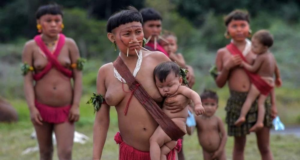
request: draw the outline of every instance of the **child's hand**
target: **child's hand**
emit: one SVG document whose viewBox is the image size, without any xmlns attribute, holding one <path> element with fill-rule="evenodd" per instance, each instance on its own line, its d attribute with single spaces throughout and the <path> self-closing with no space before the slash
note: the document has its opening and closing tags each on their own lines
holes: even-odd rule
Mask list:
<svg viewBox="0 0 300 160">
<path fill-rule="evenodd" d="M 203 106 L 201 105 L 203 104 L 200 104 L 195 106 L 195 111 L 196 115 L 200 115 L 206 112 L 205 111 L 205 110 Z"/>
<path fill-rule="evenodd" d="M 222 153 L 220 152 L 222 151 L 218 150 L 216 151 L 212 154 L 212 158 L 211 159 L 213 160 L 218 159 L 219 155 Z"/>
<path fill-rule="evenodd" d="M 281 87 L 282 83 L 282 82 L 281 78 L 276 78 L 275 83 L 277 87 Z"/>
</svg>

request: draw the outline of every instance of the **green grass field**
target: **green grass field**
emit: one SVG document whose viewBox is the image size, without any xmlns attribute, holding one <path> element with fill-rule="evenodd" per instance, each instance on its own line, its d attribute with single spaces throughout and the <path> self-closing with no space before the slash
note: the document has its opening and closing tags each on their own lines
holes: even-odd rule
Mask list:
<svg viewBox="0 0 300 160">
<path fill-rule="evenodd" d="M 29 120 L 29 112 L 24 100 L 14 99 L 9 102 L 18 110 L 20 122 L 12 124 L 0 124 L 0 160 L 31 160 L 38 159 L 38 154 L 37 152 L 24 155 L 21 153 L 27 148 L 36 146 L 36 140 L 31 139 L 29 135 L 33 132 L 33 128 Z M 73 150 L 73 160 L 90 160 L 92 156 L 92 146 L 93 124 L 94 117 L 93 108 L 85 104 L 89 96 L 83 96 L 81 103 L 81 119 L 76 125 L 76 131 L 83 133 L 91 139 L 85 144 L 75 144 Z M 299 90 L 284 89 L 280 89 L 276 92 L 278 99 L 278 106 L 279 114 L 283 122 L 288 125 L 295 125 L 299 124 L 300 118 L 300 113 L 298 107 L 300 103 L 297 97 L 300 93 Z M 293 136 L 289 136 L 271 135 L 271 149 L 273 152 L 275 160 L 299 160 L 300 154 L 300 139 Z M 115 110 L 111 109 L 111 121 L 105 148 L 103 152 L 102 160 L 118 159 L 118 147 L 113 140 L 114 134 L 118 131 L 117 124 L 117 118 Z M 186 136 L 184 142 L 184 151 L 187 160 L 202 160 L 202 152 L 195 133 L 191 136 Z M 246 160 L 256 160 L 260 159 L 256 143 L 255 135 L 252 134 L 248 137 L 245 155 Z M 224 108 L 225 100 L 228 96 L 226 88 L 218 91 L 220 98 L 220 106 L 216 114 L 224 119 L 225 113 Z M 232 159 L 233 138 L 229 137 L 226 147 L 227 158 L 228 160 Z M 54 159 L 57 160 L 56 151 L 54 154 Z"/>
</svg>

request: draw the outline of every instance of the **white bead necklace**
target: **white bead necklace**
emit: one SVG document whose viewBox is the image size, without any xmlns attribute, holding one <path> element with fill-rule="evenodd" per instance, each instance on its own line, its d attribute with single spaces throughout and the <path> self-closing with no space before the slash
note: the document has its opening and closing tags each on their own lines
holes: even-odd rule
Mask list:
<svg viewBox="0 0 300 160">
<path fill-rule="evenodd" d="M 142 62 L 143 57 L 142 52 L 140 49 L 139 54 L 136 50 L 137 58 L 138 56 L 137 62 L 135 68 L 133 72 L 133 75 L 135 78 L 140 69 Z M 125 78 L 124 80 L 115 68 L 114 69 L 114 75 L 120 82 L 125 83 L 126 83 Z M 119 55 L 121 54 L 120 52 Z"/>
</svg>

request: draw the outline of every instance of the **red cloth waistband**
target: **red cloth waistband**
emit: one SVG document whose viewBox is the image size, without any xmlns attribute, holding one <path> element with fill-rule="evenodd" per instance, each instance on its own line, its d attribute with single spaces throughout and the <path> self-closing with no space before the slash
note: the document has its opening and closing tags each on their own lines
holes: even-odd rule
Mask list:
<svg viewBox="0 0 300 160">
<path fill-rule="evenodd" d="M 127 145 L 123 140 L 121 136 L 120 132 L 117 132 L 114 138 L 115 142 L 120 145 L 119 152 L 119 160 L 151 160 L 150 157 L 150 153 L 145 151 L 141 151 L 136 149 L 131 146 Z M 170 160 L 175 160 L 176 158 L 176 151 L 180 151 L 182 146 L 182 141 L 180 138 L 177 142 L 177 146 L 168 154 L 167 159 Z"/>
<path fill-rule="evenodd" d="M 53 123 L 57 124 L 58 123 L 62 123 L 66 121 L 68 117 L 71 106 L 71 105 L 64 106 L 60 107 L 53 107 L 46 105 L 42 104 L 35 100 L 35 105 L 38 110 L 39 111 L 41 116 L 43 120 L 44 121 L 49 123 Z"/>
</svg>

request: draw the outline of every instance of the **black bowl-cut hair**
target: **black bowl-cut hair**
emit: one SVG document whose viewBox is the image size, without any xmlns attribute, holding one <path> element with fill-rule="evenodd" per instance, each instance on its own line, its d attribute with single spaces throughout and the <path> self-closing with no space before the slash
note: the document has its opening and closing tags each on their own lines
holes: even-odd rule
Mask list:
<svg viewBox="0 0 300 160">
<path fill-rule="evenodd" d="M 122 10 L 116 13 L 109 18 L 107 24 L 107 33 L 112 33 L 112 30 L 120 26 L 121 25 L 132 22 L 140 22 L 141 24 L 143 23 L 143 19 L 141 15 L 138 11 L 138 10 L 133 7 L 128 7 L 128 9 L 124 10 Z"/>
<path fill-rule="evenodd" d="M 162 22 L 162 18 L 159 12 L 152 8 L 145 8 L 141 10 L 140 11 L 140 12 L 143 18 L 144 23 L 148 21 L 155 20 L 161 20 Z"/>
<path fill-rule="evenodd" d="M 49 5 L 44 5 L 39 7 L 36 13 L 36 19 L 40 19 L 43 15 L 49 14 L 54 15 L 61 15 L 63 18 L 63 13 L 60 6 L 56 4 L 47 4 Z"/>
<path fill-rule="evenodd" d="M 164 62 L 155 67 L 153 74 L 154 74 L 154 80 L 156 81 L 155 77 L 157 77 L 160 82 L 164 82 L 169 74 L 172 72 L 174 73 L 176 77 L 179 76 L 180 76 L 180 68 L 175 62 L 169 61 L 171 62 Z"/>
</svg>

